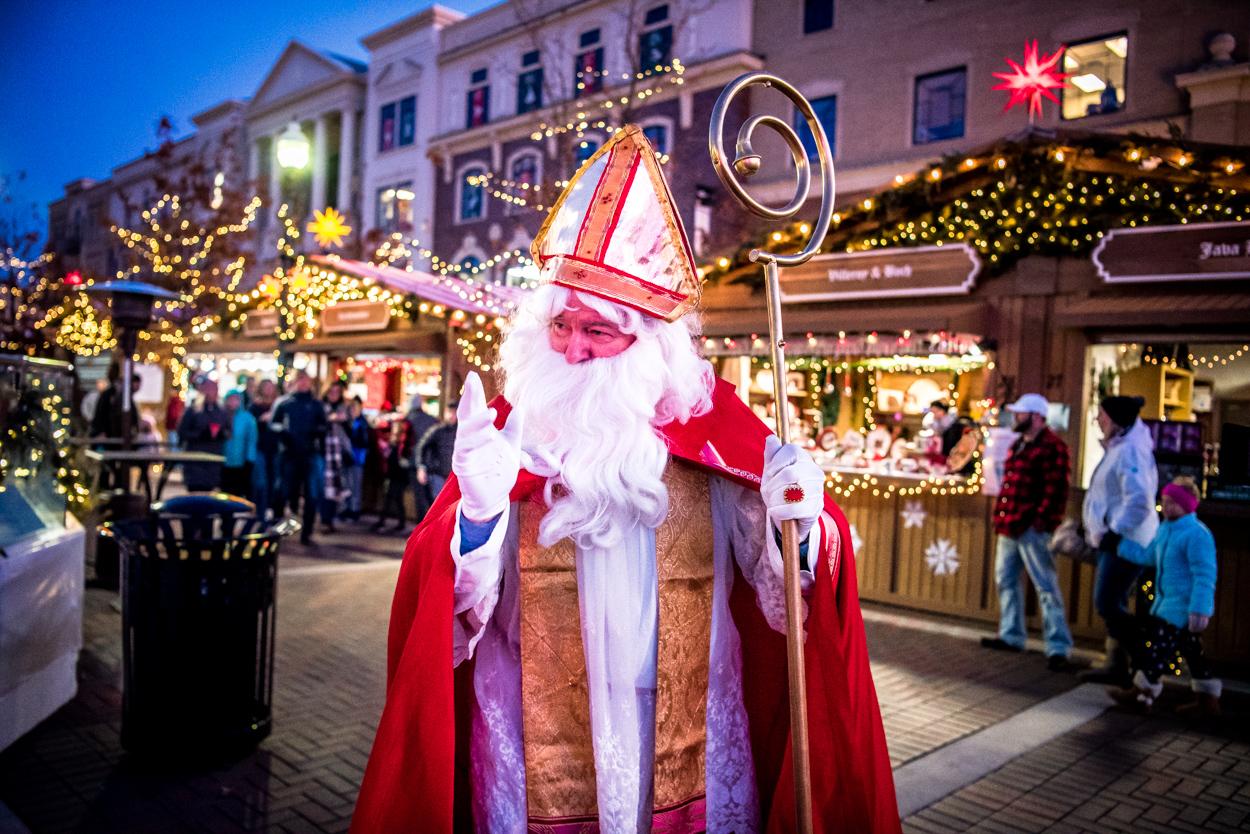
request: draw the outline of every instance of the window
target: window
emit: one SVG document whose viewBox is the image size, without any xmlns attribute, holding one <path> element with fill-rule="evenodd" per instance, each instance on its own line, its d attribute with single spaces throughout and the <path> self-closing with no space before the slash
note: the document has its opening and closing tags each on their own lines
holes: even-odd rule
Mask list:
<svg viewBox="0 0 1250 834">
<path fill-rule="evenodd" d="M 540 158 L 537 152 L 525 152 L 516 157 L 511 161 L 508 171 L 508 177 L 511 182 L 509 190 L 514 194 L 528 201 L 532 198 L 533 189 L 537 188 L 540 178 Z M 506 207 L 508 214 L 515 214 L 520 212 L 520 207 L 514 204 L 508 203 Z"/>
<path fill-rule="evenodd" d="M 521 114 L 540 109 L 543 105 L 543 93 L 542 89 L 544 76 L 542 66 L 522 72 L 518 76 L 516 113 Z"/>
<path fill-rule="evenodd" d="M 477 183 L 475 178 L 484 176 L 485 168 L 475 166 L 467 169 L 462 174 L 459 184 L 459 194 L 458 221 L 462 222 L 483 219 L 485 215 L 484 208 L 484 190 L 482 185 Z"/>
<path fill-rule="evenodd" d="M 379 152 L 384 152 L 400 146 L 412 145 L 415 140 L 415 124 L 416 96 L 410 96 L 398 101 L 383 105 L 380 110 L 379 129 Z"/>
<path fill-rule="evenodd" d="M 804 0 L 804 26 L 803 30 L 805 34 L 828 30 L 833 27 L 834 17 L 834 0 Z"/>
<path fill-rule="evenodd" d="M 489 120 L 489 87 L 487 83 L 487 71 L 484 67 L 471 73 L 470 81 L 471 87 L 467 93 L 466 100 L 466 129 L 470 129 L 487 124 Z"/>
<path fill-rule="evenodd" d="M 600 139 L 596 136 L 588 136 L 583 137 L 576 150 L 576 158 L 579 165 L 583 163 L 591 157 L 598 149 L 601 143 Z"/>
<path fill-rule="evenodd" d="M 650 143 L 657 154 L 669 154 L 669 131 L 667 126 L 663 124 L 652 124 L 643 127 L 642 131 L 644 135 Z"/>
<path fill-rule="evenodd" d="M 918 145 L 964 136 L 965 130 L 966 69 L 962 67 L 917 77 L 915 84 L 913 127 L 913 143 Z"/>
<path fill-rule="evenodd" d="M 673 32 L 672 25 L 668 23 L 668 5 L 661 5 L 648 10 L 644 18 L 644 28 L 639 38 L 639 64 L 638 71 L 643 72 L 654 71 L 668 63 L 672 56 L 672 40 Z"/>
<path fill-rule="evenodd" d="M 1115 34 L 1070 45 L 1064 53 L 1063 69 L 1068 75 L 1062 91 L 1062 119 L 1078 119 L 1086 116 L 1116 112 L 1125 107 L 1125 85 L 1128 38 L 1126 33 Z"/>
<path fill-rule="evenodd" d="M 836 153 L 836 118 L 837 96 L 820 97 L 810 101 L 814 114 L 823 128 L 830 145 L 831 153 Z M 818 155 L 815 139 L 801 112 L 796 109 L 794 117 L 794 125 L 803 146 L 807 152 L 809 159 L 816 159 Z"/>
<path fill-rule="evenodd" d="M 381 108 L 379 136 L 379 152 L 385 152 L 395 147 L 396 133 L 396 103 L 388 103 Z"/>
<path fill-rule="evenodd" d="M 414 95 L 400 100 L 399 113 L 399 131 L 398 144 L 402 146 L 411 145 L 415 140 L 415 109 L 416 99 Z"/>
<path fill-rule="evenodd" d="M 540 62 L 540 50 L 532 50 L 523 54 L 522 59 L 522 66 L 525 67 L 536 65 Z"/>
<path fill-rule="evenodd" d="M 606 72 L 603 66 L 604 51 L 602 46 L 597 46 L 600 42 L 600 30 L 596 28 L 583 33 L 579 38 L 579 46 L 582 50 L 575 56 L 574 91 L 574 98 L 600 91 L 603 86 L 603 79 Z"/>
<path fill-rule="evenodd" d="M 376 228 L 385 233 L 408 230 L 412 228 L 412 219 L 414 194 L 411 181 L 406 181 L 393 186 L 378 190 L 378 194 Z"/>
</svg>

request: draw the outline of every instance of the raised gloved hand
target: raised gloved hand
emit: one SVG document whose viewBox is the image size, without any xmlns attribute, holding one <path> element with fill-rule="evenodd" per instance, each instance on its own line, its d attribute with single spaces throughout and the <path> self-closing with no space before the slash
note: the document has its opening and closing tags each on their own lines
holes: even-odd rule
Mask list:
<svg viewBox="0 0 1250 834">
<path fill-rule="evenodd" d="M 807 452 L 793 444 L 782 444 L 778 437 L 771 435 L 766 439 L 764 451 L 764 464 L 761 482 L 761 494 L 771 521 L 776 524 L 784 520 L 793 520 L 797 522 L 799 542 L 805 541 L 823 509 L 824 473 Z"/>
<path fill-rule="evenodd" d="M 496 410 L 487 407 L 481 382 L 476 373 L 470 372 L 466 379 L 457 413 L 457 428 L 452 459 L 452 470 L 459 481 L 462 515 L 470 521 L 485 522 L 495 518 L 507 508 L 511 491 L 516 482 L 523 459 L 521 448 L 522 426 L 518 411 L 510 414 L 502 429 L 495 429 Z"/>
</svg>

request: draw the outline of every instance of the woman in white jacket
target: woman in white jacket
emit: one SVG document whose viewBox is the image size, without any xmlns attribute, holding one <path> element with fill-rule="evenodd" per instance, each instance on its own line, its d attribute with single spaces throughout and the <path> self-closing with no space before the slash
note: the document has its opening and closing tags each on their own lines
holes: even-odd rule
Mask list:
<svg viewBox="0 0 1250 834">
<path fill-rule="evenodd" d="M 1151 434 L 1138 416 L 1144 401 L 1141 397 L 1114 396 L 1103 398 L 1098 415 L 1098 424 L 1103 434 L 1104 456 L 1096 468 L 1084 500 L 1083 519 L 1089 544 L 1099 551 L 1094 593 L 1095 609 L 1108 628 L 1106 663 L 1082 675 L 1086 680 L 1119 683 L 1128 678 L 1128 656 L 1125 648 L 1134 635 L 1133 617 L 1127 610 L 1127 602 L 1141 572 L 1140 566 L 1118 556 L 1117 551 L 1121 539 L 1129 539 L 1144 547 L 1150 543 L 1159 525 L 1155 507 L 1158 479 Z"/>
</svg>

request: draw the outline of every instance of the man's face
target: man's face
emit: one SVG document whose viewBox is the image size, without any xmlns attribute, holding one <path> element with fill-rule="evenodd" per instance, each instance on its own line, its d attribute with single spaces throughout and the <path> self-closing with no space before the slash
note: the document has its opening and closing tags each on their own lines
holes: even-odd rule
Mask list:
<svg viewBox="0 0 1250 834">
<path fill-rule="evenodd" d="M 263 402 L 271 402 L 276 398 L 277 388 L 276 384 L 271 380 L 263 380 L 258 387 L 258 398 Z"/>
<path fill-rule="evenodd" d="M 1035 426 L 1035 417 L 1037 416 L 1030 412 L 1024 412 L 1015 414 L 1014 429 L 1019 433 L 1024 434 L 1030 432 Z"/>
<path fill-rule="evenodd" d="M 201 389 L 201 392 L 207 402 L 216 402 L 218 397 L 218 388 L 215 382 L 209 381 L 204 384 Z"/>
<path fill-rule="evenodd" d="M 238 410 L 241 404 L 241 397 L 235 394 L 226 397 L 225 404 L 227 411 L 233 412 Z"/>
<path fill-rule="evenodd" d="M 613 357 L 621 353 L 635 342 L 636 336 L 622 332 L 618 327 L 593 310 L 582 306 L 574 299 L 570 299 L 571 308 L 562 311 L 551 320 L 549 327 L 549 344 L 554 351 L 563 355 L 569 364 L 577 364 L 592 359 Z"/>
<path fill-rule="evenodd" d="M 294 383 L 294 390 L 298 393 L 308 393 L 311 389 L 311 379 L 306 373 L 301 373 L 296 376 Z"/>
</svg>

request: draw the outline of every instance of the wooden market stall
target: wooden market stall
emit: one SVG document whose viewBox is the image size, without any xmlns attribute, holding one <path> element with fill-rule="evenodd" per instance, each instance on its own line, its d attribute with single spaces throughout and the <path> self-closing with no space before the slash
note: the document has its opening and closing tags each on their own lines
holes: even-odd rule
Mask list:
<svg viewBox="0 0 1250 834">
<path fill-rule="evenodd" d="M 1250 609 L 1235 602 L 1250 591 L 1250 473 L 1250 283 L 1250 179 L 1244 175 L 1245 150 L 1132 137 L 1036 134 L 933 165 L 888 192 L 863 196 L 839 212 L 824 254 L 782 273 L 783 311 L 793 372 L 809 372 L 808 401 L 797 398 L 817 460 L 822 418 L 831 418 L 841 438 L 854 431 L 866 436 L 879 426 L 908 425 L 906 388 L 889 375 L 889 361 L 919 368 L 942 387 L 941 367 L 960 366 L 960 382 L 944 391 L 960 413 L 976 423 L 981 439 L 979 471 L 964 479 L 946 472 L 903 472 L 870 464 L 846 469 L 830 465 L 827 486 L 854 525 L 861 595 L 868 600 L 989 623 L 997 621 L 992 513 L 996 477 L 1012 433 L 999 426 L 999 408 L 1027 391 L 1041 393 L 1052 403 L 1050 422 L 1072 449 L 1071 515 L 1079 514 L 1083 491 L 1102 452 L 1095 420 L 1098 400 L 1107 393 L 1140 393 L 1148 402 L 1142 415 L 1154 433 L 1161 483 L 1178 473 L 1196 477 L 1206 495 L 1199 514 L 1216 535 L 1220 571 L 1216 614 L 1203 640 L 1210 655 L 1222 664 L 1250 674 Z M 745 258 L 750 247 L 706 270 L 704 346 L 748 400 L 761 355 L 755 344 L 767 328 L 758 272 Z M 1092 606 L 1094 566 L 1058 560 L 1073 633 L 1093 644 L 1104 632 Z M 798 228 L 789 226 L 754 243 L 783 251 Z M 864 381 L 827 376 L 827 369 L 863 371 Z M 843 395 L 836 414 L 828 406 L 829 383 Z M 899 410 L 881 390 L 903 391 Z M 867 342 L 890 347 L 872 356 Z M 927 355 L 929 341 L 942 347 Z"/>
</svg>

